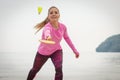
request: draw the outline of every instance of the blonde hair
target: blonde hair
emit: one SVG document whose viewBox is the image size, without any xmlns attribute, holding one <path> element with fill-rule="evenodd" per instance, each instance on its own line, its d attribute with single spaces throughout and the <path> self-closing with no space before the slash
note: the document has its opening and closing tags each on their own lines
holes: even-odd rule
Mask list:
<svg viewBox="0 0 120 80">
<path fill-rule="evenodd" d="M 41 30 L 49 21 L 48 16 L 46 19 L 36 25 L 34 28 L 37 29 L 36 33 L 35 34 Z M 50 9 L 54 8 L 59 9 L 57 7 L 53 6 L 51 6 L 48 10 L 48 14 L 50 10 Z M 59 10 L 58 9 L 58 11 L 59 11 Z"/>
<path fill-rule="evenodd" d="M 45 25 L 46 24 L 49 22 L 47 17 L 46 19 L 36 25 L 34 28 L 37 29 L 36 33 L 40 31 L 38 30 L 41 30 Z"/>
</svg>

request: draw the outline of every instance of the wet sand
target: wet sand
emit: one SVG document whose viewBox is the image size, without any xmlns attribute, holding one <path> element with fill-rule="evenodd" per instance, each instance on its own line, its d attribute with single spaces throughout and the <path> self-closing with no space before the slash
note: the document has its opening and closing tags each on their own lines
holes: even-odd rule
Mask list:
<svg viewBox="0 0 120 80">
<path fill-rule="evenodd" d="M 82 52 L 80 58 L 78 59 L 75 58 L 73 54 L 70 53 L 64 54 L 63 59 L 63 73 L 64 75 L 63 80 L 120 80 L 120 53 L 105 53 L 87 52 Z M 26 80 L 26 78 L 30 69 L 32 66 L 35 54 L 36 53 L 8 53 L 10 52 L 2 53 L 1 51 L 0 56 L 0 80 Z M 55 75 L 54 67 L 50 59 L 46 62 L 46 63 L 38 73 L 35 78 L 35 80 L 54 80 L 54 73 Z"/>
</svg>

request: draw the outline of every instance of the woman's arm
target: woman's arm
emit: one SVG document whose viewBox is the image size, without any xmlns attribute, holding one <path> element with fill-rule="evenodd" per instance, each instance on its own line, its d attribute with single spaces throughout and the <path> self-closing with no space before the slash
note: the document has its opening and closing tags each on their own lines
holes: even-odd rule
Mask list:
<svg viewBox="0 0 120 80">
<path fill-rule="evenodd" d="M 52 40 L 51 33 L 51 32 L 49 28 L 45 28 L 43 31 L 44 37 L 44 39 L 48 40 Z"/>
<path fill-rule="evenodd" d="M 80 57 L 79 56 L 79 53 L 73 44 L 69 36 L 68 37 L 67 28 L 65 28 L 64 35 L 63 34 L 64 39 L 67 43 L 71 49 L 72 49 L 75 54 L 76 58 Z"/>
</svg>

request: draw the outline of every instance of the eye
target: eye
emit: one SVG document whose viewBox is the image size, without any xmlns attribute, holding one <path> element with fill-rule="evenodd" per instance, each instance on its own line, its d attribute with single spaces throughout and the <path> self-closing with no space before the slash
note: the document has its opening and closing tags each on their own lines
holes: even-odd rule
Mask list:
<svg viewBox="0 0 120 80">
<path fill-rule="evenodd" d="M 50 12 L 50 14 L 53 14 L 53 12 Z"/>
<path fill-rule="evenodd" d="M 58 14 L 58 11 L 52 11 L 50 12 L 48 13 L 50 14 Z"/>
<path fill-rule="evenodd" d="M 56 12 L 55 10 L 55 14 L 58 14 L 57 10 Z"/>
</svg>

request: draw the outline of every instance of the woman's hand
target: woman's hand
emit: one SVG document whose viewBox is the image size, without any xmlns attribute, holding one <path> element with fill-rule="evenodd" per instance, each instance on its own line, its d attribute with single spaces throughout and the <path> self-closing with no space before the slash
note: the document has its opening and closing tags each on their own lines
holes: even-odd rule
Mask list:
<svg viewBox="0 0 120 80">
<path fill-rule="evenodd" d="M 79 53 L 75 53 L 75 57 L 78 58 L 79 58 Z"/>
<path fill-rule="evenodd" d="M 52 40 L 52 37 L 48 36 L 46 40 Z"/>
</svg>

